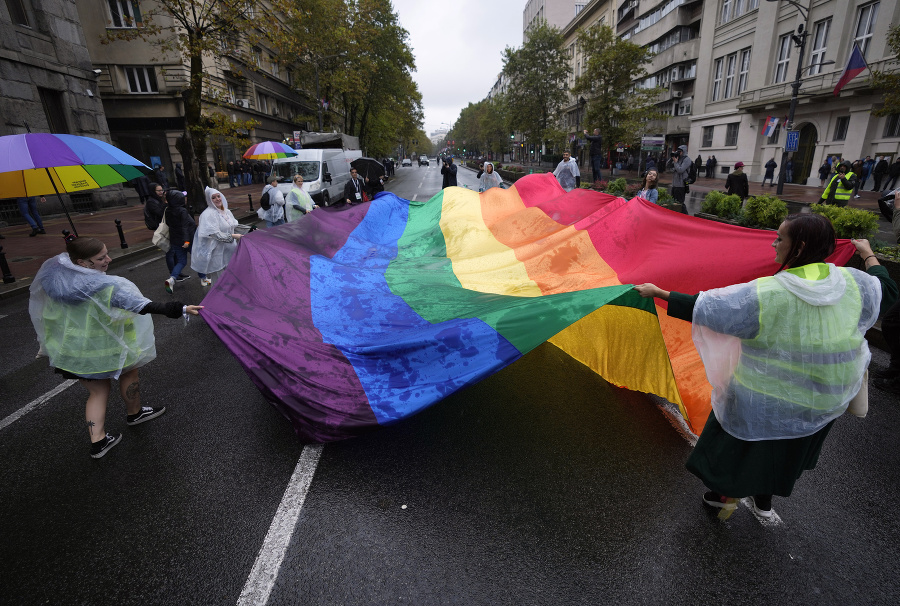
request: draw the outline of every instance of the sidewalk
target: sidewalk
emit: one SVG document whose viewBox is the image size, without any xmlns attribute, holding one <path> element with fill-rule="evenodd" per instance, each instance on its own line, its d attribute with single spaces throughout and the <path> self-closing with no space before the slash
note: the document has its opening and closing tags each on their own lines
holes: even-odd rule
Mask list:
<svg viewBox="0 0 900 606">
<path fill-rule="evenodd" d="M 80 236 L 96 237 L 106 244 L 114 266 L 136 256 L 161 252 L 151 242 L 153 232 L 147 229 L 144 223 L 143 208 L 135 191 L 126 188 L 127 204 L 90 213 L 71 214 L 72 220 Z M 0 284 L 0 299 L 27 294 L 33 276 L 47 259 L 65 251 L 62 230 L 72 230 L 64 214 L 42 218 L 46 234 L 29 237 L 31 229 L 27 224 L 0 228 L 0 244 L 15 282 Z M 242 223 L 250 223 L 259 220 L 255 212 L 264 185 L 259 184 L 230 188 L 225 184 L 221 189 L 233 214 Z M 122 249 L 115 221 L 120 220 L 127 247 Z M 253 211 L 249 207 L 248 194 L 253 198 Z"/>
</svg>

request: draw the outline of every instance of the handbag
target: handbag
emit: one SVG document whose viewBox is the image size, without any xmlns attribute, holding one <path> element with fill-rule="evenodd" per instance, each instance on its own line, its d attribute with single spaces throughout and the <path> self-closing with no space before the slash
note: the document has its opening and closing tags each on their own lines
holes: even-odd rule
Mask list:
<svg viewBox="0 0 900 606">
<path fill-rule="evenodd" d="M 154 232 L 152 239 L 152 243 L 164 252 L 168 252 L 170 248 L 169 228 L 166 222 L 165 213 L 164 213 L 160 224 Z"/>
<path fill-rule="evenodd" d="M 861 387 L 858 393 L 852 398 L 848 404 L 847 412 L 859 418 L 863 418 L 867 415 L 868 407 L 868 386 L 869 374 L 867 369 L 864 374 Z"/>
</svg>

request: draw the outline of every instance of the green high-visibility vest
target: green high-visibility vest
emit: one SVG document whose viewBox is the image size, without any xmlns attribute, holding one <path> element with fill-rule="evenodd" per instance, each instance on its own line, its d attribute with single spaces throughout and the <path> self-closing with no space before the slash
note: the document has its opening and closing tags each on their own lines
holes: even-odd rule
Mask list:
<svg viewBox="0 0 900 606">
<path fill-rule="evenodd" d="M 829 197 L 830 192 L 834 187 L 834 200 L 839 201 L 848 202 L 852 194 L 853 189 L 844 189 L 840 175 L 835 175 L 830 182 L 823 194 L 822 199 L 827 200 Z M 844 178 L 849 180 L 852 177 L 856 175 L 851 171 L 845 174 Z"/>
</svg>

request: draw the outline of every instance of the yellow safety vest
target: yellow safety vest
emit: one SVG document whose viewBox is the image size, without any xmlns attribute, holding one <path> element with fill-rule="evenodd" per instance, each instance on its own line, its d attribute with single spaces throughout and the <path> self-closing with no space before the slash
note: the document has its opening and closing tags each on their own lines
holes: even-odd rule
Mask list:
<svg viewBox="0 0 900 606">
<path fill-rule="evenodd" d="M 823 194 L 822 199 L 827 201 L 832 187 L 835 187 L 834 194 L 834 198 L 836 202 L 844 202 L 840 205 L 845 205 L 849 200 L 852 194 L 853 189 L 844 189 L 843 186 L 840 175 L 835 175 L 830 182 Z M 851 171 L 844 175 L 845 180 L 856 175 L 855 174 Z"/>
</svg>

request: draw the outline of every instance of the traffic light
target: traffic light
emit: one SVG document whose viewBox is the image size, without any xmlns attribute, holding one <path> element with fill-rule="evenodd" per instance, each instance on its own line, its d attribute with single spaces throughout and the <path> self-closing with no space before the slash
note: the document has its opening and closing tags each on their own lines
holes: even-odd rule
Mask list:
<svg viewBox="0 0 900 606">
<path fill-rule="evenodd" d="M 514 133 L 512 133 L 511 132 L 510 137 L 511 140 L 514 139 Z"/>
</svg>

